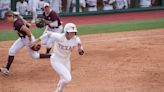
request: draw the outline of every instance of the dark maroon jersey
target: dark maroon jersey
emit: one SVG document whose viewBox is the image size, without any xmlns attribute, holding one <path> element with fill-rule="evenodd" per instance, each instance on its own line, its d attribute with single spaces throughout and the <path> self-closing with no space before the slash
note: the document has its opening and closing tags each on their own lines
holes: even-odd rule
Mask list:
<svg viewBox="0 0 164 92">
<path fill-rule="evenodd" d="M 45 20 L 52 21 L 52 22 L 57 20 L 58 22 L 58 28 L 61 24 L 60 19 L 58 15 L 57 15 L 55 11 L 51 10 L 51 11 L 47 16 L 44 11 L 43 16 L 43 17 Z M 51 28 L 51 27 L 50 26 L 50 28 Z"/>
<path fill-rule="evenodd" d="M 26 34 L 27 36 L 26 32 L 22 31 L 21 29 L 23 25 L 25 25 L 22 19 L 17 19 L 14 23 L 14 27 L 15 31 L 19 34 L 17 35 L 22 38 L 23 36 L 25 39 Z"/>
</svg>

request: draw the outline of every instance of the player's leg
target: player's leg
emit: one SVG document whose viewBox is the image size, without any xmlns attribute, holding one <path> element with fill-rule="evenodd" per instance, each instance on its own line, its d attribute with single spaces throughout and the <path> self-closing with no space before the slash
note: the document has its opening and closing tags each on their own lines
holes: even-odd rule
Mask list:
<svg viewBox="0 0 164 92">
<path fill-rule="evenodd" d="M 51 64 L 53 68 L 57 73 L 60 77 L 60 79 L 57 85 L 57 87 L 56 92 L 62 92 L 62 91 L 66 85 L 70 82 L 72 77 L 71 76 L 70 69 L 68 69 L 69 66 L 70 68 L 70 64 L 68 64 L 68 67 L 67 67 L 61 62 L 63 62 L 62 58 L 60 62 L 60 58 L 56 57 L 52 57 L 51 60 Z"/>
<path fill-rule="evenodd" d="M 46 54 L 49 54 L 52 48 L 52 46 L 53 42 L 51 38 L 50 37 L 47 39 L 46 50 Z"/>
<path fill-rule="evenodd" d="M 11 47 L 10 47 L 8 55 L 8 60 L 6 66 L 5 65 L 2 69 L 1 67 L 1 72 L 5 73 L 3 74 L 8 74 L 9 73 L 9 69 L 10 69 L 12 62 L 13 64 L 14 57 L 15 55 L 18 51 L 19 50 L 24 47 L 24 45 L 21 40 L 23 39 L 20 38 L 18 39 L 17 39 Z"/>
<path fill-rule="evenodd" d="M 44 45 L 46 45 L 46 54 L 50 54 L 49 53 L 51 49 L 51 44 L 48 44 L 51 42 L 48 43 L 49 38 L 50 39 L 48 36 L 46 37 L 45 38 L 41 40 L 41 43 Z M 48 34 L 47 33 L 47 28 L 46 28 L 44 33 L 42 35 Z"/>
<path fill-rule="evenodd" d="M 16 40 L 9 50 L 9 53 L 8 62 L 6 66 L 7 69 L 9 70 L 12 63 L 14 59 L 15 54 L 19 51 L 17 50 L 19 50 L 24 47 L 24 45 L 21 40 L 23 39 L 20 38 Z"/>
<path fill-rule="evenodd" d="M 36 6 L 33 6 L 32 9 L 32 23 L 35 23 L 36 18 L 37 20 L 37 15 Z"/>
<path fill-rule="evenodd" d="M 72 0 L 67 0 L 66 12 L 70 12 L 70 9 Z"/>
</svg>

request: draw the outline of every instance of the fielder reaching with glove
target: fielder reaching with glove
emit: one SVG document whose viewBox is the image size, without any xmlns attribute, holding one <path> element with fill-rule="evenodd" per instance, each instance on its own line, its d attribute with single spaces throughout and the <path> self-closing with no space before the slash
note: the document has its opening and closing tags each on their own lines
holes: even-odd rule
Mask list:
<svg viewBox="0 0 164 92">
<path fill-rule="evenodd" d="M 77 35 L 77 29 L 75 24 L 71 23 L 67 23 L 64 28 L 64 33 L 58 33 L 48 32 L 48 33 L 43 35 L 38 39 L 34 42 L 36 44 L 43 39 L 47 37 L 50 37 L 53 41 L 57 42 L 55 44 L 55 50 L 51 57 L 51 64 L 53 68 L 57 73 L 59 75 L 60 79 L 57 85 L 57 88 L 55 92 L 63 92 L 64 87 L 70 82 L 72 78 L 71 73 L 71 69 L 70 58 L 72 50 L 77 46 L 79 55 L 83 55 L 84 53 L 84 52 L 80 38 Z"/>
<path fill-rule="evenodd" d="M 9 22 L 13 23 L 15 30 L 19 37 L 10 48 L 9 50 L 8 57 L 8 61 L 6 65 L 7 66 L 5 66 L 1 68 L 0 69 L 0 70 L 2 73 L 7 75 L 9 72 L 10 67 L 13 62 L 15 54 L 22 48 L 25 46 L 27 46 L 25 47 L 29 50 L 28 51 L 32 58 L 36 59 L 43 58 L 50 58 L 50 55 L 46 54 L 41 54 L 37 52 L 40 48 L 40 45 L 36 44 L 37 45 L 33 45 L 31 44 L 35 39 L 31 32 L 29 28 L 29 24 L 26 22 L 25 21 L 25 20 L 18 16 L 20 15 L 16 13 L 11 11 L 8 11 L 5 16 L 8 22 Z"/>
<path fill-rule="evenodd" d="M 44 3 L 43 11 L 44 9 L 43 15 L 44 19 L 42 19 L 40 23 L 44 25 L 46 25 L 45 31 L 44 31 L 43 35 L 50 31 L 50 32 L 54 32 L 61 33 L 63 28 L 61 24 L 61 22 L 59 18 L 59 17 L 54 10 L 52 10 L 49 4 L 50 3 Z M 46 45 L 47 50 L 46 51 L 47 55 L 50 51 L 52 46 L 51 39 L 50 37 L 45 37 L 47 38 L 42 39 L 41 43 L 44 45 Z"/>
</svg>

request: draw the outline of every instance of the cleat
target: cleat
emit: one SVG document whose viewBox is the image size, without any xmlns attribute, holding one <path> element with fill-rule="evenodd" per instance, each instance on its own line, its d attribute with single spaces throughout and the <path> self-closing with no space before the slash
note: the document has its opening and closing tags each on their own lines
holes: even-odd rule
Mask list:
<svg viewBox="0 0 164 92">
<path fill-rule="evenodd" d="M 10 74 L 9 73 L 9 71 L 6 67 L 2 67 L 1 69 L 0 67 L 0 72 L 1 72 L 6 75 Z"/>
</svg>

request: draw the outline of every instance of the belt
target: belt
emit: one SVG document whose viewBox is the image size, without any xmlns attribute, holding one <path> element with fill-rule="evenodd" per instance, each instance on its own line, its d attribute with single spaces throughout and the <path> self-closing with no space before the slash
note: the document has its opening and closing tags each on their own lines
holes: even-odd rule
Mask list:
<svg viewBox="0 0 164 92">
<path fill-rule="evenodd" d="M 60 25 L 59 25 L 56 27 L 52 27 L 48 25 L 48 27 L 52 29 L 59 28 Z"/>
</svg>

